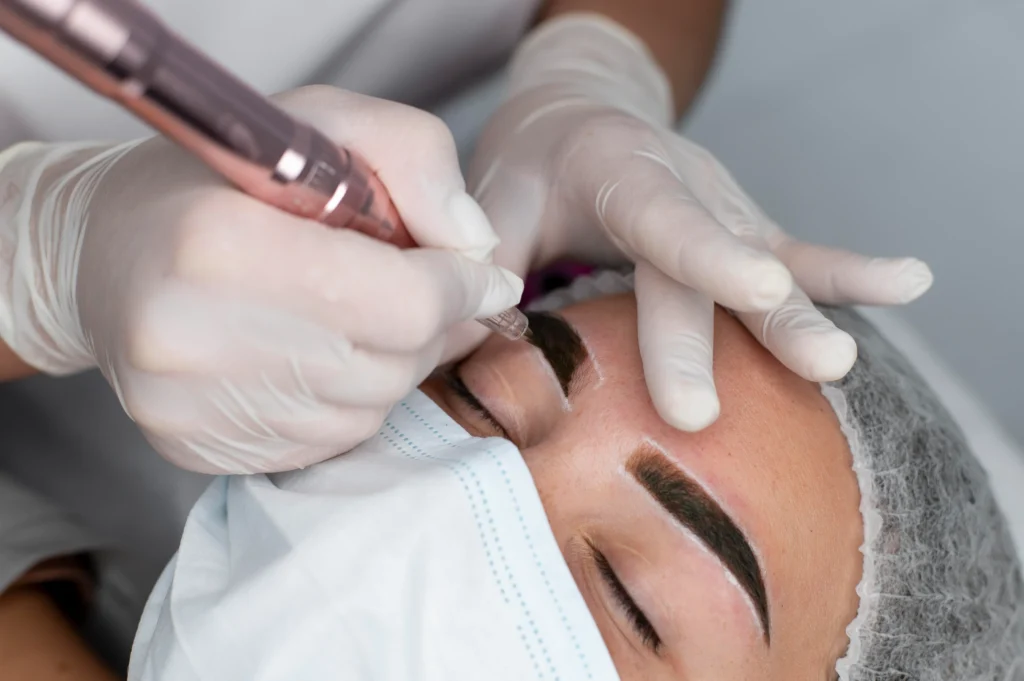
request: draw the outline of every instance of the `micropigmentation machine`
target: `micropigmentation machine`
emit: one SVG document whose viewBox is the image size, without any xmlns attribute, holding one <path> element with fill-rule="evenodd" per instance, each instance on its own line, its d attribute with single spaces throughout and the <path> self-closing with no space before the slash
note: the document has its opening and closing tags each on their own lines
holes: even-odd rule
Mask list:
<svg viewBox="0 0 1024 681">
<path fill-rule="evenodd" d="M 387 192 L 366 160 L 350 150 L 338 147 L 316 129 L 293 118 L 169 30 L 154 14 L 133 0 L 0 0 L 0 28 L 93 90 L 119 104 L 190 151 L 244 192 L 279 209 L 335 227 L 352 229 L 403 248 L 415 246 Z M 528 320 L 520 310 L 513 308 L 480 322 L 510 340 L 518 340 L 528 332 Z"/>
</svg>

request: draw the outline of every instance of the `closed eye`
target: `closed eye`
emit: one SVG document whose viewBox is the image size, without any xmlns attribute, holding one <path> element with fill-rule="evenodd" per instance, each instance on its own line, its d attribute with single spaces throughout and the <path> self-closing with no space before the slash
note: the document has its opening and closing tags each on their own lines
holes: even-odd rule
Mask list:
<svg viewBox="0 0 1024 681">
<path fill-rule="evenodd" d="M 587 541 L 591 555 L 599 572 L 617 604 L 623 612 L 635 632 L 644 646 L 651 650 L 655 655 L 659 655 L 663 646 L 662 640 L 642 609 L 638 606 L 615 572 L 607 558 L 594 545 Z"/>
<path fill-rule="evenodd" d="M 480 416 L 504 438 L 511 441 L 512 439 L 508 432 L 493 415 L 468 388 L 458 373 L 458 366 L 444 373 L 444 380 L 449 389 L 468 407 Z"/>
</svg>

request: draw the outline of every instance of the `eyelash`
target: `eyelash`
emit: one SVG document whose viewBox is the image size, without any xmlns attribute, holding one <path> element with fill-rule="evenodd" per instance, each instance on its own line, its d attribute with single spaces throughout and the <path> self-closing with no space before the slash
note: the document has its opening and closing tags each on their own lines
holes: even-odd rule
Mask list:
<svg viewBox="0 0 1024 681">
<path fill-rule="evenodd" d="M 662 651 L 662 641 L 656 630 L 645 614 L 636 603 L 615 572 L 607 558 L 598 549 L 588 542 L 592 557 L 602 577 L 611 591 L 616 602 L 624 612 L 632 627 L 644 645 L 657 655 Z"/>
<path fill-rule="evenodd" d="M 448 386 L 460 399 L 465 405 L 474 411 L 505 438 L 511 440 L 510 436 L 506 430 L 495 418 L 469 389 L 461 378 L 456 372 L 457 368 L 445 374 L 445 380 Z"/>
</svg>

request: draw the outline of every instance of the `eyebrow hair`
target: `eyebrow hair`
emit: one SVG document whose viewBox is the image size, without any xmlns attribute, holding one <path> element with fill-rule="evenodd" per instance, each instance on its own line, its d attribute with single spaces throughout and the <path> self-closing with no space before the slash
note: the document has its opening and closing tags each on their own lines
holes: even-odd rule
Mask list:
<svg viewBox="0 0 1024 681">
<path fill-rule="evenodd" d="M 643 443 L 629 458 L 626 469 L 671 516 L 696 535 L 699 540 L 718 557 L 754 602 L 763 632 L 765 642 L 770 645 L 770 618 L 763 575 L 755 554 L 742 532 L 728 515 L 703 487 L 670 461 L 654 447 Z"/>
<path fill-rule="evenodd" d="M 562 389 L 563 394 L 568 398 L 570 394 L 570 389 L 588 355 L 582 340 L 574 328 L 560 316 L 543 312 L 526 312 L 530 330 L 529 342 L 540 350 L 551 367 Z"/>
</svg>

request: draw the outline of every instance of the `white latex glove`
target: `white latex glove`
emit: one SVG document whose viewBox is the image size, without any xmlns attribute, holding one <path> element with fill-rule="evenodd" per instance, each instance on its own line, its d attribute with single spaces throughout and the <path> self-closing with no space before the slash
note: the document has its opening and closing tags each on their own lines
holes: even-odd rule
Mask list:
<svg viewBox="0 0 1024 681">
<path fill-rule="evenodd" d="M 286 109 L 316 125 L 329 137 L 364 154 L 374 164 L 420 249 L 402 251 L 348 230 L 335 230 L 285 214 L 236 191 L 182 150 L 161 138 L 114 147 L 23 144 L 0 155 L 0 254 L 4 275 L 0 285 L 0 335 L 22 359 L 44 371 L 61 375 L 98 364 L 128 412 L 160 453 L 182 467 L 208 473 L 274 471 L 306 466 L 350 448 L 375 433 L 389 409 L 443 360 L 447 330 L 463 320 L 494 314 L 519 302 L 522 281 L 488 261 L 498 241 L 479 205 L 466 193 L 450 131 L 435 117 L 408 107 L 319 86 L 298 90 L 277 99 Z"/>
<path fill-rule="evenodd" d="M 507 98 L 486 127 L 471 165 L 468 183 L 503 241 L 494 261 L 520 273 L 565 256 L 605 264 L 635 262 L 640 344 L 647 382 L 655 406 L 666 421 L 683 430 L 700 430 L 718 418 L 719 406 L 712 375 L 713 302 L 732 310 L 768 350 L 793 371 L 812 381 L 839 380 L 856 360 L 856 343 L 813 308 L 811 299 L 824 303 L 901 304 L 919 297 L 933 281 L 927 265 L 915 259 L 876 259 L 799 242 L 786 234 L 759 209 L 711 154 L 672 131 L 672 95 L 666 78 L 641 42 L 619 25 L 596 15 L 579 14 L 548 21 L 524 41 L 512 63 Z"/>
</svg>

